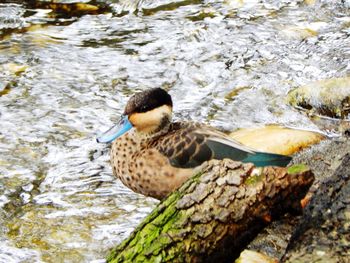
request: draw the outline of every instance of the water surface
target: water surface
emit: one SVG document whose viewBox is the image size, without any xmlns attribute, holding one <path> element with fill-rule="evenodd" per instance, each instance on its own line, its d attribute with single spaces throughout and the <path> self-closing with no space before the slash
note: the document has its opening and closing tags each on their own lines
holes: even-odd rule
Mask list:
<svg viewBox="0 0 350 263">
<path fill-rule="evenodd" d="M 87 262 L 104 258 L 108 250 L 127 236 L 143 217 L 150 212 L 156 201 L 131 192 L 113 177 L 109 164 L 108 146 L 95 143 L 95 136 L 116 121 L 130 95 L 137 91 L 153 87 L 164 87 L 173 96 L 175 119 L 189 119 L 206 123 L 226 130 L 275 123 L 311 129 L 318 129 L 304 114 L 285 104 L 285 94 L 292 88 L 319 79 L 341 77 L 349 74 L 350 30 L 349 1 L 244 1 L 204 1 L 194 0 L 172 1 L 165 0 L 147 1 L 92 1 L 91 6 L 75 5 L 76 1 L 60 1 L 69 7 L 69 13 L 60 8 L 53 12 L 46 3 L 35 1 L 6 1 L 0 7 L 0 150 L 0 262 Z"/>
</svg>

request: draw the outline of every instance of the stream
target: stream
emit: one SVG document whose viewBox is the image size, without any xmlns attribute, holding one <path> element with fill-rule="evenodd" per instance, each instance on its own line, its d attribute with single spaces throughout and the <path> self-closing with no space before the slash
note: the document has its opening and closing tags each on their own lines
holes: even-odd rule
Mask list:
<svg viewBox="0 0 350 263">
<path fill-rule="evenodd" d="M 129 97 L 135 92 L 154 87 L 163 87 L 173 96 L 175 120 L 193 120 L 231 131 L 240 127 L 252 127 L 273 123 L 301 128 L 320 130 L 306 115 L 285 103 L 285 95 L 292 89 L 316 80 L 348 76 L 350 72 L 350 1 L 314 0 L 220 0 L 162 0 L 56 1 L 55 6 L 43 1 L 27 1 L 5 0 L 0 3 L 0 244 L 0 262 L 103 262 L 108 250 L 124 239 L 153 208 L 158 201 L 132 192 L 113 176 L 109 162 L 109 146 L 95 143 L 96 135 L 111 126 L 122 112 Z"/>
</svg>

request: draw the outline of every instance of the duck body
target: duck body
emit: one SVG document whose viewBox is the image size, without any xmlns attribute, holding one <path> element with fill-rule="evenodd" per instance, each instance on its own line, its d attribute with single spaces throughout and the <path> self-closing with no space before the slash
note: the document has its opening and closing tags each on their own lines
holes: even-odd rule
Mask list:
<svg viewBox="0 0 350 263">
<path fill-rule="evenodd" d="M 167 149 L 162 144 L 170 140 L 169 134 L 160 134 L 152 137 L 144 136 L 139 136 L 134 130 L 117 139 L 112 144 L 110 155 L 111 162 L 114 175 L 122 181 L 124 185 L 136 192 L 159 199 L 163 198 L 170 192 L 178 187 L 188 178 L 193 174 L 193 169 L 177 167 L 173 166 L 166 154 Z"/>
<path fill-rule="evenodd" d="M 176 189 L 186 180 L 194 174 L 194 169 L 200 166 L 203 162 L 213 159 L 221 160 L 227 158 L 244 162 L 251 162 L 258 166 L 286 166 L 291 158 L 287 156 L 269 153 L 257 152 L 235 141 L 225 134 L 211 127 L 197 123 L 189 122 L 171 122 L 172 104 L 170 95 L 162 89 L 153 89 L 135 94 L 129 101 L 122 118 L 116 129 L 112 128 L 98 139 L 103 142 L 112 142 L 110 157 L 114 175 L 120 179 L 126 186 L 136 192 L 159 199 L 163 198 Z M 152 106 L 145 106 L 148 102 Z"/>
<path fill-rule="evenodd" d="M 273 154 L 256 152 L 234 141 L 225 134 L 218 131 L 210 127 L 190 122 L 176 122 L 170 124 L 167 129 L 152 136 L 141 136 L 134 131 L 132 131 L 120 137 L 112 143 L 111 154 L 111 161 L 114 175 L 120 179 L 126 186 L 136 192 L 159 199 L 161 199 L 180 186 L 187 179 L 194 174 L 194 169 L 199 166 L 204 162 L 213 159 L 221 159 L 228 158 L 244 162 L 253 162 L 257 166 L 273 165 L 278 166 L 285 166 L 289 162 L 290 158 L 286 156 Z"/>
</svg>

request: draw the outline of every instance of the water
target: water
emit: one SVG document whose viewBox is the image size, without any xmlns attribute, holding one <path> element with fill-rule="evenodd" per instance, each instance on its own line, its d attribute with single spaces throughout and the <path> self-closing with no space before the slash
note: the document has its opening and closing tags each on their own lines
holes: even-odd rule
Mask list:
<svg viewBox="0 0 350 263">
<path fill-rule="evenodd" d="M 156 201 L 133 193 L 112 176 L 109 164 L 108 147 L 95 143 L 95 135 L 116 122 L 130 94 L 152 87 L 163 87 L 170 92 L 174 100 L 175 119 L 191 119 L 229 130 L 269 123 L 278 123 L 297 127 L 317 129 L 315 125 L 301 113 L 285 104 L 285 94 L 292 88 L 314 80 L 346 76 L 350 71 L 349 1 L 233 1 L 203 1 L 195 0 L 173 1 L 110 1 L 89 3 L 101 9 L 76 7 L 71 13 L 49 11 L 45 3 L 37 1 L 5 1 L 0 8 L 0 138 L 0 262 L 87 262 L 104 258 L 109 249 L 126 237 L 139 222 L 150 212 Z"/>
</svg>

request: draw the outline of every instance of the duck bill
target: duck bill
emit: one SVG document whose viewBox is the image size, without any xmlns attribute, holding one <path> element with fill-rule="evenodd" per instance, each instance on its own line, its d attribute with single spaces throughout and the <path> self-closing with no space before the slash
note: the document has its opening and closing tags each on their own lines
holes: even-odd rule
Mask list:
<svg viewBox="0 0 350 263">
<path fill-rule="evenodd" d="M 100 143 L 109 143 L 113 141 L 128 131 L 132 128 L 132 125 L 128 119 L 128 117 L 126 116 L 122 116 L 120 120 L 116 125 L 112 127 L 108 130 L 97 137 L 97 142 Z"/>
</svg>

